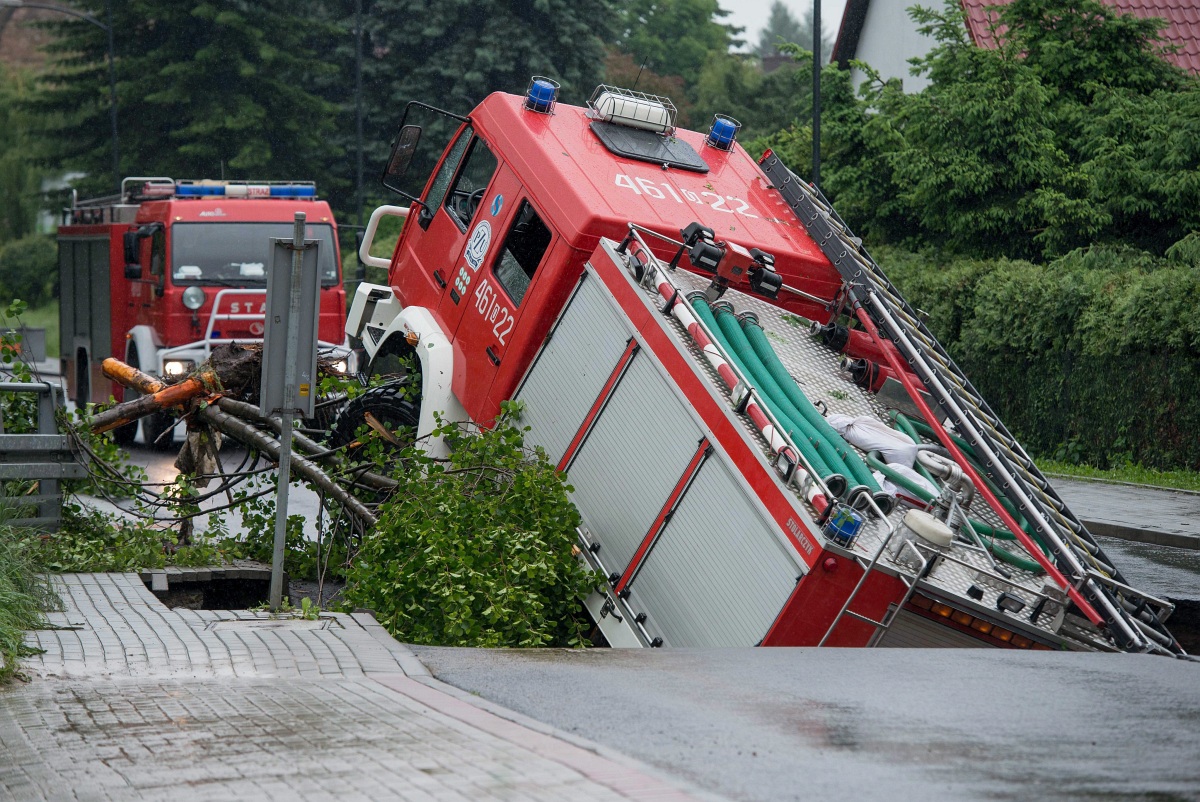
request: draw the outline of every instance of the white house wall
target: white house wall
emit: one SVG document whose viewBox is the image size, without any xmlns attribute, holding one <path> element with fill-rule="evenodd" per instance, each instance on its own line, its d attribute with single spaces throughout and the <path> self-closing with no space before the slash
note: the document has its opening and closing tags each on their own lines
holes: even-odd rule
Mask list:
<svg viewBox="0 0 1200 802">
<path fill-rule="evenodd" d="M 901 78 L 906 92 L 916 92 L 927 86 L 928 82 L 924 76 L 912 76 L 908 59 L 925 55 L 933 47 L 934 39 L 920 34 L 915 23 L 904 9 L 913 4 L 910 0 L 874 0 L 868 8 L 858 43 L 855 58 L 868 64 L 885 79 Z M 861 70 L 852 69 L 853 84 L 856 89 L 868 78 Z"/>
</svg>

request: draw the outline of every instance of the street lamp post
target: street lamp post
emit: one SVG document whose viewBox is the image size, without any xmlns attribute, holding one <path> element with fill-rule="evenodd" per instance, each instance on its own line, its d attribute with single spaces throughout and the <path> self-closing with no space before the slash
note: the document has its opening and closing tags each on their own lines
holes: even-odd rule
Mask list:
<svg viewBox="0 0 1200 802">
<path fill-rule="evenodd" d="M 820 121 L 821 111 L 820 107 L 821 49 L 821 33 L 820 0 L 814 0 L 812 17 L 813 39 L 813 113 L 812 136 L 812 178 L 813 184 L 819 186 L 820 182 Z"/>
<path fill-rule="evenodd" d="M 119 144 L 117 114 L 117 105 L 114 58 L 115 50 L 111 0 L 105 1 L 107 25 L 90 15 L 71 8 L 59 5 L 22 0 L 0 0 L 0 6 L 16 8 L 33 8 L 54 11 L 85 20 L 107 33 L 107 54 L 109 81 L 111 133 L 112 147 L 112 170 L 115 190 L 119 193 L 121 182 L 119 160 Z"/>
</svg>

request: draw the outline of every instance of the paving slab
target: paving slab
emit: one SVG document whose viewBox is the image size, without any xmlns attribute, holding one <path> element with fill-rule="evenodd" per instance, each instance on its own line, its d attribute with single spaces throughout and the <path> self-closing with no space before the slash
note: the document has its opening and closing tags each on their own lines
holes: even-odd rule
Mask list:
<svg viewBox="0 0 1200 802">
<path fill-rule="evenodd" d="M 137 573 L 55 577 L 65 610 L 51 614 L 53 629 L 30 633 L 29 643 L 45 653 L 21 661 L 29 680 L 0 690 L 0 800 L 320 799 L 477 800 L 485 799 L 678 800 L 718 798 L 619 753 L 461 693 L 432 678 L 407 648 L 391 639 L 369 615 L 322 615 L 320 619 L 274 618 L 261 612 L 169 610 L 148 591 Z"/>
</svg>

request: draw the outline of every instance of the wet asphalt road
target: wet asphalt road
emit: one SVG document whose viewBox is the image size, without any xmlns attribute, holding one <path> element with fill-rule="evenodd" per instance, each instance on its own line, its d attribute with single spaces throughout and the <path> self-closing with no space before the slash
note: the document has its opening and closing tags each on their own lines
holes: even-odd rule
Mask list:
<svg viewBox="0 0 1200 802">
<path fill-rule="evenodd" d="M 485 650 L 412 647 L 436 678 L 543 722 L 609 746 L 728 797 L 741 800 L 952 800 L 1119 799 L 1200 800 L 1200 664 L 1152 656 L 950 649 L 529 650 Z"/>
</svg>

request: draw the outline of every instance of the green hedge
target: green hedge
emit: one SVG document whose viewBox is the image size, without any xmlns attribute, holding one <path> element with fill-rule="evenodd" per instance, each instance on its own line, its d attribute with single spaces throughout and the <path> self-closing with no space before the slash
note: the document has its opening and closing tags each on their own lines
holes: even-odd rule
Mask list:
<svg viewBox="0 0 1200 802">
<path fill-rule="evenodd" d="M 1200 469 L 1200 234 L 1192 234 L 1160 258 L 1126 248 L 1097 248 L 1073 252 L 1043 267 L 1020 261 L 943 260 L 938 257 L 888 250 L 875 253 L 877 259 L 913 305 L 929 314 L 929 326 L 1014 433 L 1035 454 L 1102 467 L 1132 461 L 1149 467 Z"/>
</svg>

